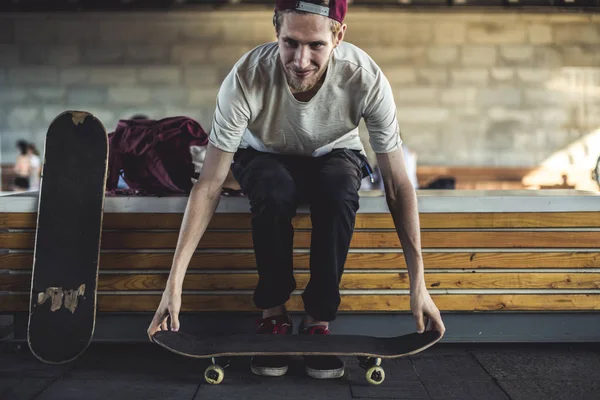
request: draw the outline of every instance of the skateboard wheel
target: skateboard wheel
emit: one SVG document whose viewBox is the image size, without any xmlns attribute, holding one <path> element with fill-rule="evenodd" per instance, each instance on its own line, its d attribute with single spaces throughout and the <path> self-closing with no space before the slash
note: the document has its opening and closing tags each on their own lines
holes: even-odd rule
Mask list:
<svg viewBox="0 0 600 400">
<path fill-rule="evenodd" d="M 385 377 L 385 373 L 383 368 L 377 365 L 372 367 L 367 370 L 366 375 L 367 382 L 373 385 L 378 385 L 380 384 L 384 381 Z"/>
<path fill-rule="evenodd" d="M 210 384 L 216 385 L 221 383 L 223 381 L 224 375 L 224 370 L 218 365 L 211 365 L 206 368 L 204 375 L 205 381 Z"/>
</svg>

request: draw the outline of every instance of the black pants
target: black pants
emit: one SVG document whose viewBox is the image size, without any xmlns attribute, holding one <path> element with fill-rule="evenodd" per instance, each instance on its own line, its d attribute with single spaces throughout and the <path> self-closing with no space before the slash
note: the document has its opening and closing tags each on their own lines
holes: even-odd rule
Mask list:
<svg viewBox="0 0 600 400">
<path fill-rule="evenodd" d="M 312 230 L 310 249 L 310 280 L 302 296 L 306 312 L 315 319 L 325 321 L 334 321 L 340 302 L 339 286 L 354 229 L 356 213 L 359 207 L 358 191 L 365 172 L 366 158 L 357 151 L 343 149 L 335 150 L 321 157 L 311 157 L 269 154 L 251 149 L 240 149 L 235 155 L 232 170 L 243 191 L 249 198 L 252 217 L 252 234 L 259 279 L 254 295 L 254 304 L 262 310 L 285 304 L 296 287 L 293 271 L 293 242 L 294 230 L 291 222 L 296 213 L 298 205 L 308 203 L 310 207 Z"/>
<path fill-rule="evenodd" d="M 14 182 L 14 186 L 20 189 L 27 190 L 31 187 L 30 186 L 29 178 L 25 177 L 15 177 Z"/>
</svg>

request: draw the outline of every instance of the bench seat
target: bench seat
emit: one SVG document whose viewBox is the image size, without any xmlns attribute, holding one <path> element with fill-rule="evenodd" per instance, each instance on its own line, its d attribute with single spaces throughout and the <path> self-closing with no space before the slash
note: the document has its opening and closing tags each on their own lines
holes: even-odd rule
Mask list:
<svg viewBox="0 0 600 400">
<path fill-rule="evenodd" d="M 427 285 L 437 306 L 445 312 L 524 311 L 594 311 L 600 308 L 600 197 L 593 193 L 552 190 L 544 193 L 539 192 L 419 191 L 419 203 L 423 253 Z M 168 276 L 187 197 L 152 198 L 130 197 L 107 197 L 104 214 L 98 289 L 98 313 L 154 312 Z M 185 281 L 182 311 L 216 311 L 257 312 L 251 298 L 258 278 L 253 253 L 247 198 L 224 198 L 192 258 Z M 384 198 L 363 196 L 341 286 L 342 294 L 341 313 L 393 313 L 410 311 L 409 280 L 401 246 Z M 35 235 L 37 199 L 34 194 L 0 197 L 0 313 L 27 312 Z M 303 311 L 301 294 L 309 279 L 310 216 L 304 207 L 295 219 L 294 259 L 297 288 L 287 306 L 292 311 Z"/>
</svg>

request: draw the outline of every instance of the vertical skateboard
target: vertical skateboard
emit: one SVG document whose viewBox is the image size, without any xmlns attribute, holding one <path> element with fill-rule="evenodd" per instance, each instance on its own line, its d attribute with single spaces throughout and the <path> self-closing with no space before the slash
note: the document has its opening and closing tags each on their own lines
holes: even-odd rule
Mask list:
<svg viewBox="0 0 600 400">
<path fill-rule="evenodd" d="M 67 111 L 55 117 L 47 132 L 39 197 L 28 327 L 28 344 L 34 355 L 42 361 L 49 363 L 65 363 L 78 357 L 88 346 L 92 339 L 95 323 L 96 297 L 101 231 L 108 158 L 108 138 L 104 127 L 98 119 L 86 112 Z"/>
</svg>

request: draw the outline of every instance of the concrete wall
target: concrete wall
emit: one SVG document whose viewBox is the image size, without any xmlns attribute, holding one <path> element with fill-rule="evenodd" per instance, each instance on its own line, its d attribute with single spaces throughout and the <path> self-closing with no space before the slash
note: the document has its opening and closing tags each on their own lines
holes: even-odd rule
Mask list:
<svg viewBox="0 0 600 400">
<path fill-rule="evenodd" d="M 552 154 L 600 126 L 600 15 L 508 12 L 484 13 L 448 13 L 381 11 L 350 7 L 346 40 L 364 48 L 383 68 L 394 88 L 403 139 L 418 153 L 419 165 L 528 166 L 539 165 Z M 126 118 L 135 113 L 145 113 L 154 118 L 183 114 L 196 118 L 209 130 L 219 83 L 242 53 L 261 43 L 274 40 L 270 11 L 263 8 L 246 11 L 195 11 L 166 13 L 32 14 L 0 15 L 0 133 L 2 162 L 13 162 L 15 155 L 14 142 L 20 138 L 32 140 L 42 147 L 46 128 L 57 114 L 66 109 L 84 109 L 95 113 L 111 131 L 119 118 Z"/>
</svg>

